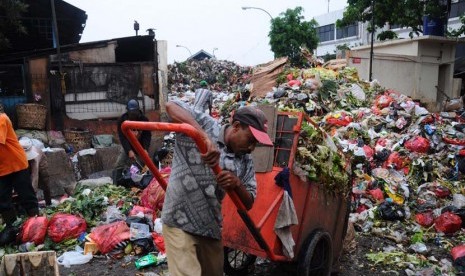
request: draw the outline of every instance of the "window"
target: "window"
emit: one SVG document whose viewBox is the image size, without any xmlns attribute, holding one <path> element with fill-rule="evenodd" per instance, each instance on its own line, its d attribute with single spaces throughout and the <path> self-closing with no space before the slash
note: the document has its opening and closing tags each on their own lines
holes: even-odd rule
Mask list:
<svg viewBox="0 0 465 276">
<path fill-rule="evenodd" d="M 394 24 L 390 25 L 390 28 L 391 30 L 396 29 L 402 28 L 403 27 L 399 24 Z"/>
<path fill-rule="evenodd" d="M 459 17 L 465 13 L 465 0 L 458 0 L 458 1 L 451 3 L 451 8 L 449 16 L 449 18 Z"/>
<path fill-rule="evenodd" d="M 342 28 L 338 28 L 336 31 L 336 39 L 341 39 L 358 35 L 358 23 L 355 23 L 355 24 L 347 26 Z"/>
<path fill-rule="evenodd" d="M 334 24 L 332 24 L 323 26 L 317 28 L 317 32 L 319 37 L 320 42 L 334 40 Z"/>
</svg>

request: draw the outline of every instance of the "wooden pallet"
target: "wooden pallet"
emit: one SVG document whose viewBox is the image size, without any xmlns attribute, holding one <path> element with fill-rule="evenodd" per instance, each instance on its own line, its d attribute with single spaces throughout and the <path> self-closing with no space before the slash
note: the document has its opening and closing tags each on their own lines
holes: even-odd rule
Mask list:
<svg viewBox="0 0 465 276">
<path fill-rule="evenodd" d="M 0 276 L 59 276 L 59 270 L 55 251 L 44 251 L 40 252 L 32 252 L 12 254 L 5 255 L 2 259 L 0 267 Z"/>
</svg>

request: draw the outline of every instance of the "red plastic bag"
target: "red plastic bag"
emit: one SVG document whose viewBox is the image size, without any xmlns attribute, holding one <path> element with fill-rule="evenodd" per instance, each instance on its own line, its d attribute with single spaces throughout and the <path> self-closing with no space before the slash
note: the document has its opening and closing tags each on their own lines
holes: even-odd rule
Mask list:
<svg viewBox="0 0 465 276">
<path fill-rule="evenodd" d="M 367 159 L 371 160 L 372 159 L 374 154 L 374 150 L 369 146 L 368 145 L 364 145 L 363 148 L 363 149 L 365 153 L 365 157 L 366 155 Z"/>
<path fill-rule="evenodd" d="M 428 151 L 430 147 L 430 141 L 427 139 L 420 136 L 417 136 L 405 142 L 404 146 L 410 151 L 413 152 L 424 153 L 428 152 Z"/>
<path fill-rule="evenodd" d="M 369 190 L 368 189 L 368 193 L 377 201 L 382 201 L 384 200 L 384 196 L 383 191 L 379 188 L 375 188 L 377 189 Z"/>
<path fill-rule="evenodd" d="M 42 216 L 40 217 L 31 217 L 26 220 L 22 226 L 21 233 L 21 242 L 24 243 L 28 242 L 32 242 L 36 245 L 43 244 L 46 236 L 48 224 L 49 222 L 46 216 Z"/>
<path fill-rule="evenodd" d="M 417 213 L 415 216 L 415 221 L 419 224 L 424 227 L 429 227 L 434 224 L 434 220 L 432 212 L 427 212 L 423 213 Z"/>
<path fill-rule="evenodd" d="M 400 170 L 404 168 L 409 166 L 410 162 L 409 158 L 405 156 L 401 156 L 398 152 L 392 152 L 389 156 L 387 160 L 385 162 L 383 166 L 383 168 L 387 168 L 391 167 L 397 170 Z"/>
<path fill-rule="evenodd" d="M 446 212 L 442 214 L 435 220 L 435 228 L 437 232 L 442 232 L 446 234 L 449 234 L 454 233 L 460 229 L 462 221 L 460 217 L 450 212 Z"/>
<path fill-rule="evenodd" d="M 129 216 L 138 216 L 138 214 L 142 213 L 144 217 L 148 218 L 151 222 L 152 221 L 156 218 L 156 215 L 153 209 L 137 205 L 133 207 L 129 213 Z"/>
<path fill-rule="evenodd" d="M 375 107 L 380 108 L 380 109 L 388 107 L 394 100 L 391 96 L 385 95 L 381 95 L 377 96 L 374 102 Z"/>
<path fill-rule="evenodd" d="M 327 118 L 326 121 L 327 124 L 337 126 L 346 126 L 350 124 L 353 120 L 351 117 L 344 114 L 343 113 L 340 117 L 336 118 L 332 116 Z"/>
<path fill-rule="evenodd" d="M 153 178 L 149 185 L 143 190 L 140 201 L 142 206 L 145 207 L 149 208 L 155 211 L 160 210 L 162 210 L 163 205 L 164 201 L 165 192 L 158 182 L 155 178 Z"/>
<path fill-rule="evenodd" d="M 290 80 L 289 82 L 288 80 L 288 85 L 292 87 L 295 86 L 301 86 L 301 82 L 298 80 Z"/>
<path fill-rule="evenodd" d="M 163 236 L 162 236 L 155 232 L 152 232 L 152 238 L 154 243 L 159 251 L 163 254 L 165 254 L 165 245 Z"/>
<path fill-rule="evenodd" d="M 77 238 L 82 233 L 86 232 L 87 226 L 86 222 L 83 218 L 70 214 L 56 213 L 51 219 L 48 228 L 48 235 L 55 243 L 59 243 L 65 240 L 73 238 Z"/>
<path fill-rule="evenodd" d="M 130 236 L 130 229 L 124 221 L 118 221 L 113 223 L 105 225 L 98 226 L 91 232 L 90 237 L 94 243 L 96 243 L 99 250 L 102 254 L 106 254 L 115 248 L 121 241 L 129 240 Z"/>
<path fill-rule="evenodd" d="M 461 245 L 457 246 L 456 245 L 453 249 L 452 247 L 451 254 L 454 261 L 458 259 L 456 258 L 460 258 L 465 256 L 465 245 Z"/>
</svg>

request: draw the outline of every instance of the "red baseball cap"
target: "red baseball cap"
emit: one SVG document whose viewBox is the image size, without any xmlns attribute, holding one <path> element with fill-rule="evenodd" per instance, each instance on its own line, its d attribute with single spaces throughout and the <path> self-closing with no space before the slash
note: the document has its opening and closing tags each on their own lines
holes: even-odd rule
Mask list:
<svg viewBox="0 0 465 276">
<path fill-rule="evenodd" d="M 233 116 L 233 122 L 238 121 L 248 126 L 256 140 L 261 144 L 269 146 L 273 146 L 273 143 L 267 133 L 267 120 L 265 114 L 259 109 L 251 106 L 247 106 L 238 109 Z"/>
</svg>

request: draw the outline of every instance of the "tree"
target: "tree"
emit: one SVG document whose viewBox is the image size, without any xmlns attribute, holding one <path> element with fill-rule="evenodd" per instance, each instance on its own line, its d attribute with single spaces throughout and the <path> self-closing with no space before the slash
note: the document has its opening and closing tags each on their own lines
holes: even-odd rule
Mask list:
<svg viewBox="0 0 465 276">
<path fill-rule="evenodd" d="M 22 24 L 20 19 L 22 14 L 27 11 L 28 5 L 23 2 L 19 0 L 0 0 L 0 51 L 7 48 L 11 46 L 8 34 L 15 33 L 21 33 L 26 34 L 26 29 Z"/>
<path fill-rule="evenodd" d="M 418 35 L 423 32 L 423 16 L 427 15 L 433 18 L 447 19 L 447 7 L 450 6 L 450 0 L 373 0 L 375 4 L 374 6 L 375 14 L 375 27 L 381 28 L 387 23 L 394 25 L 399 25 L 402 27 L 410 27 L 412 30 L 410 37 L 414 34 Z M 343 18 L 336 23 L 338 27 L 342 27 L 350 25 L 360 21 L 365 22 L 371 22 L 373 14 L 372 11 L 372 0 L 347 0 L 348 6 L 344 13 Z"/>
<path fill-rule="evenodd" d="M 313 18 L 311 21 L 303 21 L 303 16 L 300 14 L 304 11 L 302 7 L 297 7 L 294 9 L 289 9 L 285 12 L 280 14 L 280 16 L 271 20 L 271 29 L 269 33 L 270 42 L 269 43 L 274 54 L 275 58 L 287 56 L 293 65 L 297 65 L 302 64 L 303 61 L 300 54 L 300 49 L 302 45 L 312 51 L 318 46 L 318 37 L 316 31 L 318 24 Z"/>
</svg>

